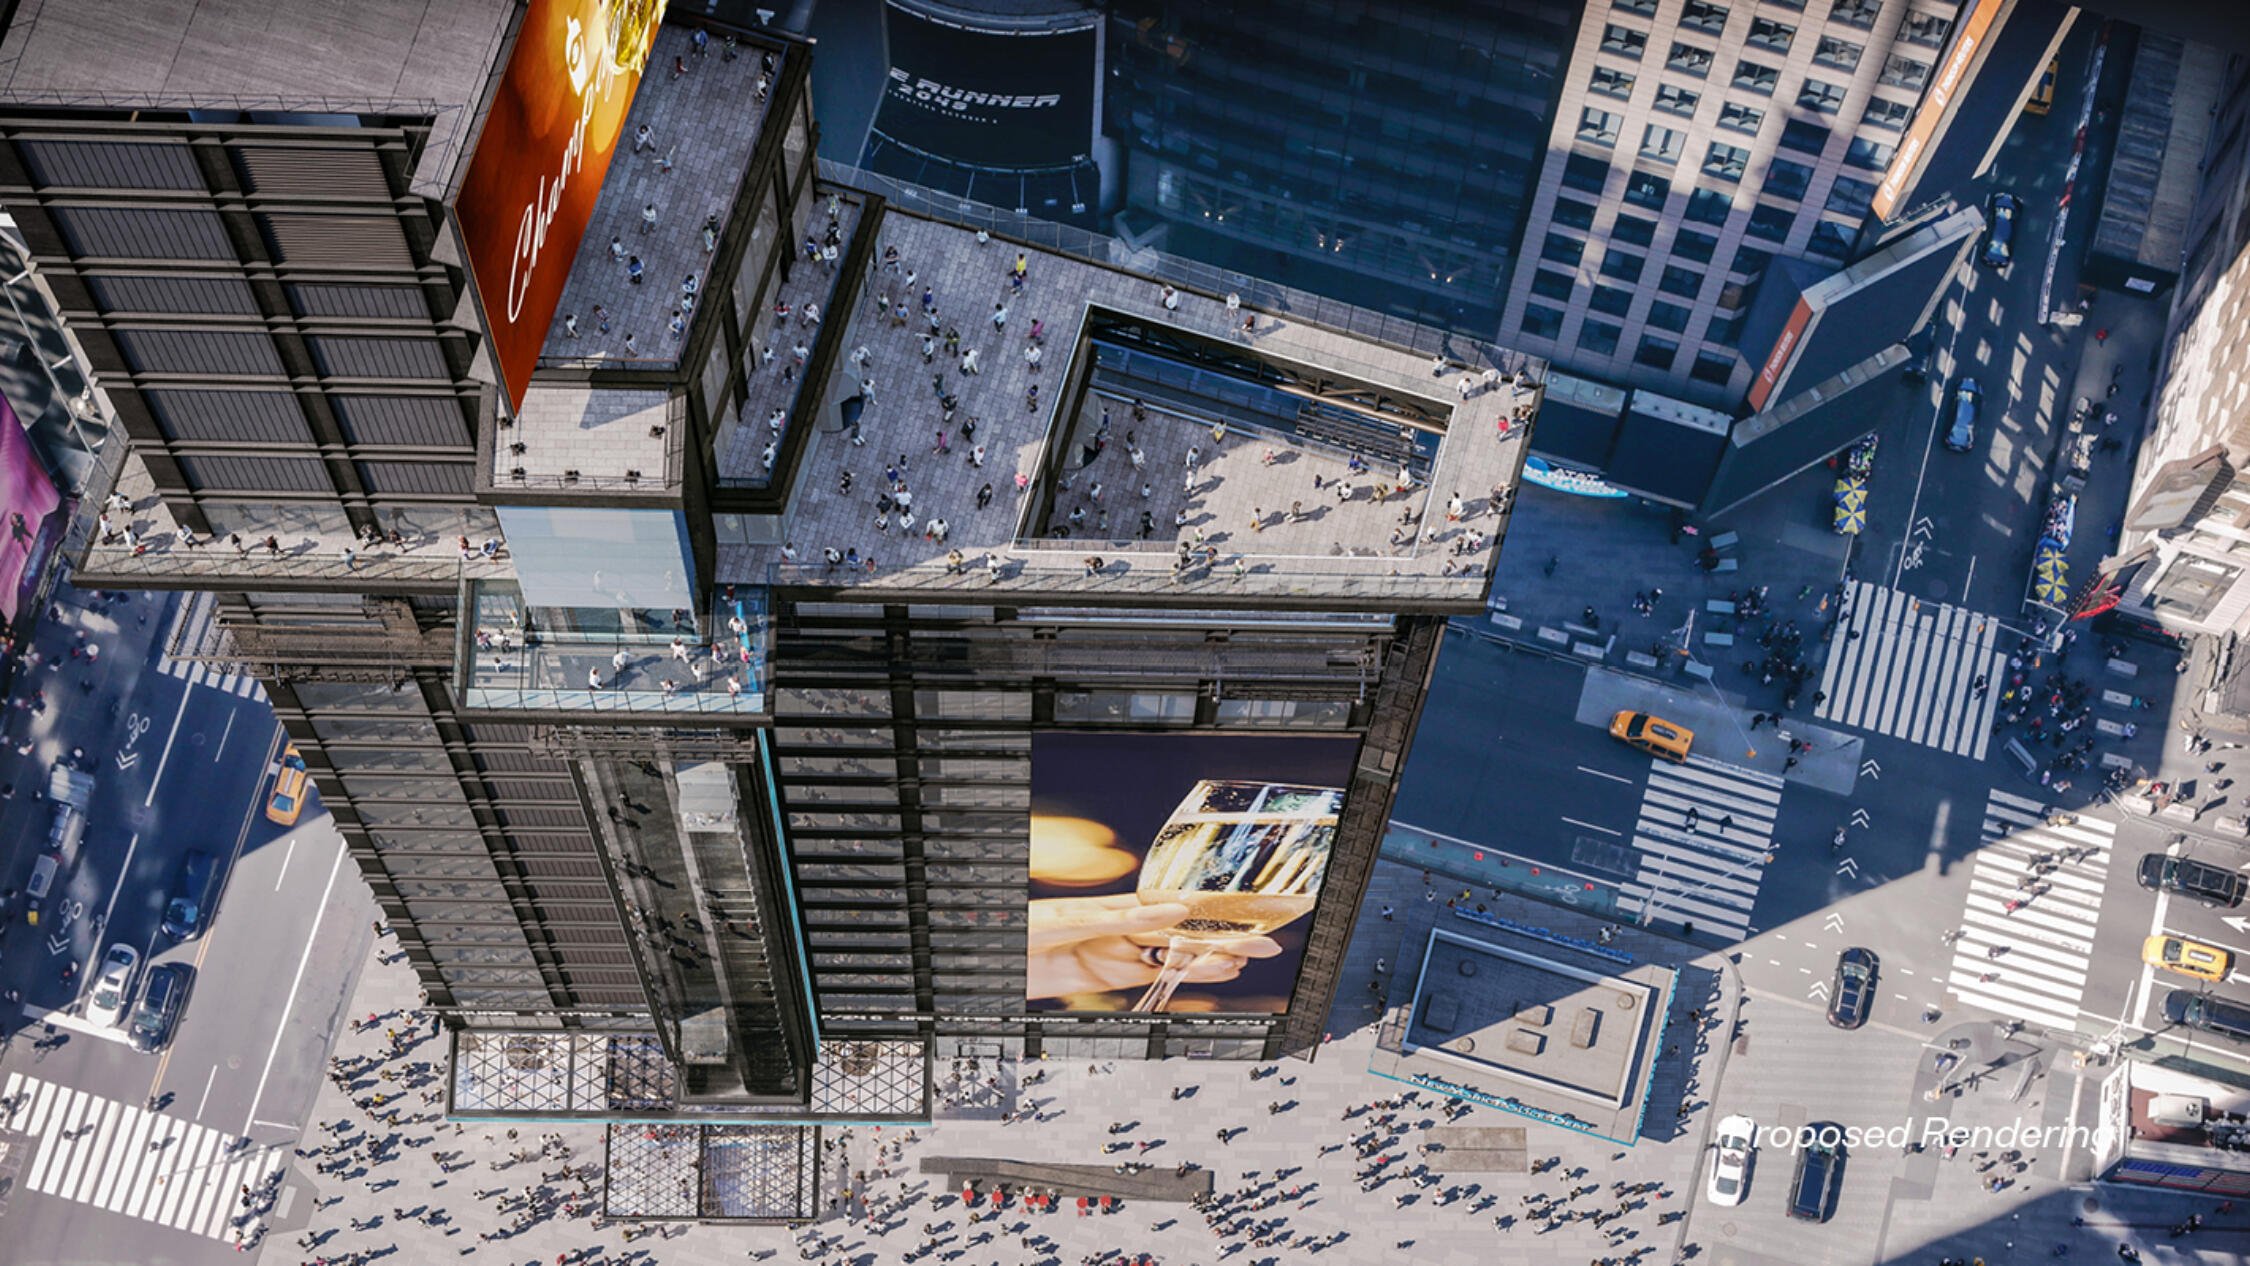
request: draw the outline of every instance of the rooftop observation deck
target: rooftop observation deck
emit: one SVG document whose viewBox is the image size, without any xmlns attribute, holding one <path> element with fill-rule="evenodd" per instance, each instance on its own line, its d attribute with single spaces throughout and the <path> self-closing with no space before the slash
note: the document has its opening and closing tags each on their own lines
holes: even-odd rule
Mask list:
<svg viewBox="0 0 2250 1266">
<path fill-rule="evenodd" d="M 688 26 L 667 24 L 660 30 L 541 353 L 540 367 L 591 366 L 657 369 L 676 368 L 693 307 L 684 316 L 682 333 L 671 330 L 672 318 L 682 313 L 683 285 L 692 274 L 700 299 L 714 242 L 720 237 L 761 132 L 784 49 L 745 41 L 731 63 L 716 36 L 699 58 Z M 629 277 L 631 259 L 643 268 L 637 285 Z M 651 130 L 647 143 L 637 139 L 642 126 Z M 653 225 L 644 216 L 651 204 L 657 211 Z"/>
<path fill-rule="evenodd" d="M 718 581 L 835 587 L 871 597 L 999 590 L 1130 597 L 1248 595 L 1394 609 L 1406 604 L 1464 610 L 1482 607 L 1546 367 L 1524 358 L 1469 367 L 1313 324 L 1284 311 L 1230 309 L 1225 295 L 1165 290 L 1159 279 L 1032 247 L 888 208 L 870 249 L 899 259 L 873 268 L 849 308 L 845 347 L 868 349 L 862 370 L 847 355 L 806 417 L 824 418 L 809 451 L 782 546 L 721 546 Z M 856 435 L 834 422 L 827 401 L 867 395 Z M 1056 404 L 1084 368 L 1090 389 Z M 1020 250 L 1028 268 L 1020 292 L 1009 277 Z M 952 427 L 941 426 L 943 395 L 957 396 Z"/>
</svg>

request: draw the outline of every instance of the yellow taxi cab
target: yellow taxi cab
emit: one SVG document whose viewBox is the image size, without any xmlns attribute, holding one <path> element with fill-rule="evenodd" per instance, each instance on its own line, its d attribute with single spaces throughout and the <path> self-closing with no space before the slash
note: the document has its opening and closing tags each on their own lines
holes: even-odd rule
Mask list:
<svg viewBox="0 0 2250 1266">
<path fill-rule="evenodd" d="M 266 817 L 283 826 L 293 825 L 300 816 L 308 786 L 308 772 L 300 752 L 292 743 L 287 746 L 279 764 L 274 787 L 266 809 Z"/>
<path fill-rule="evenodd" d="M 2230 951 L 2177 937 L 2160 935 L 2150 937 L 2145 941 L 2142 956 L 2144 963 L 2182 975 L 2211 982 L 2220 982 L 2227 978 L 2231 970 L 2232 958 Z"/>
<path fill-rule="evenodd" d="M 1622 710 L 1614 715 L 1609 727 L 1611 736 L 1652 755 L 1678 763 L 1686 762 L 1695 732 L 1648 713 Z"/>
<path fill-rule="evenodd" d="M 2024 113 L 2039 116 L 2048 115 L 2054 101 L 2056 86 L 2059 75 L 2059 59 L 2053 59 L 2048 63 L 2033 92 L 2024 105 Z"/>
</svg>

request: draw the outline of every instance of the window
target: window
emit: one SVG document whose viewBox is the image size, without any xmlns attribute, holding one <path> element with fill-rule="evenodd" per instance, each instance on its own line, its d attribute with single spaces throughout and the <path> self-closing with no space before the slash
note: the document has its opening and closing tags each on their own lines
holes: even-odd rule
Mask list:
<svg viewBox="0 0 2250 1266">
<path fill-rule="evenodd" d="M 1609 169 L 1607 161 L 1599 156 L 1573 152 L 1566 161 L 1561 182 L 1564 187 L 1599 195 L 1604 187 Z"/>
<path fill-rule="evenodd" d="M 1636 59 L 1640 57 L 1647 43 L 1647 36 L 1643 33 L 1613 24 L 1607 24 L 1600 45 L 1602 51 Z"/>
<path fill-rule="evenodd" d="M 1806 246 L 1808 252 L 1840 259 L 1848 257 L 1855 233 L 1851 228 L 1828 221 L 1817 221 Z"/>
<path fill-rule="evenodd" d="M 1673 303 L 1659 301 L 1652 305 L 1647 318 L 1648 326 L 1673 333 L 1683 333 L 1692 315 L 1690 309 Z"/>
<path fill-rule="evenodd" d="M 1666 162 L 1676 161 L 1680 155 L 1684 141 L 1684 134 L 1677 130 L 1654 124 L 1650 124 L 1645 127 L 1640 149 L 1641 156 Z"/>
<path fill-rule="evenodd" d="M 1763 112 L 1745 105 L 1730 102 L 1723 104 L 1717 123 L 1719 127 L 1754 136 L 1762 126 Z"/>
<path fill-rule="evenodd" d="M 1773 256 L 1771 252 L 1752 246 L 1745 245 L 1738 248 L 1729 267 L 1732 272 L 1754 277 L 1760 275 L 1771 263 Z"/>
<path fill-rule="evenodd" d="M 1872 28 L 1881 8 L 1882 0 L 1833 0 L 1831 19 L 1863 29 Z"/>
<path fill-rule="evenodd" d="M 1706 342 L 1715 345 L 1739 349 L 1746 315 L 1740 314 L 1722 320 L 1715 317 L 1706 328 L 1704 337 Z"/>
<path fill-rule="evenodd" d="M 1935 49 L 1942 46 L 1951 29 L 1951 21 L 1947 17 L 1929 13 L 1909 12 L 1905 18 L 1897 37 L 1905 42 Z"/>
<path fill-rule="evenodd" d="M 1722 143 L 1712 143 L 1703 164 L 1703 172 L 1723 179 L 1740 180 L 1744 173 L 1750 152 L 1742 148 Z"/>
<path fill-rule="evenodd" d="M 1606 252 L 1600 268 L 1601 274 L 1630 284 L 1638 281 L 1645 267 L 1645 258 L 1637 254 L 1612 248 Z"/>
<path fill-rule="evenodd" d="M 1646 17 L 1655 17 L 1659 0 L 1612 0 L 1613 8 Z"/>
<path fill-rule="evenodd" d="M 1697 381 L 1723 386 L 1730 380 L 1736 363 L 1736 358 L 1731 354 L 1709 351 L 1699 351 L 1695 358 L 1689 377 Z"/>
<path fill-rule="evenodd" d="M 1764 184 L 1764 191 L 1776 196 L 1802 201 L 1815 172 L 1810 166 L 1777 157 L 1771 161 Z"/>
<path fill-rule="evenodd" d="M 1871 98 L 1862 119 L 1864 123 L 1893 130 L 1904 130 L 1913 109 L 1908 104 L 1876 98 Z"/>
<path fill-rule="evenodd" d="M 1864 52 L 1864 46 L 1831 36 L 1821 36 L 1812 57 L 1816 63 L 1847 71 L 1856 70 Z"/>
<path fill-rule="evenodd" d="M 1744 229 L 1748 234 L 1778 242 L 1786 240 L 1794 220 L 1794 214 L 1790 209 L 1767 203 L 1759 203 L 1754 208 Z"/>
<path fill-rule="evenodd" d="M 1673 245 L 1673 256 L 1694 262 L 1709 263 L 1714 257 L 1718 241 L 1714 236 L 1694 230 L 1682 229 L 1676 233 Z"/>
<path fill-rule="evenodd" d="M 1685 211 L 1685 218 L 1690 221 L 1713 225 L 1724 225 L 1732 209 L 1732 194 L 1728 191 L 1706 188 L 1698 188 L 1691 193 Z"/>
<path fill-rule="evenodd" d="M 1711 52 L 1688 44 L 1674 43 L 1667 58 L 1667 68 L 1676 71 L 1701 77 L 1707 74 L 1713 59 Z"/>
<path fill-rule="evenodd" d="M 1885 86 L 1919 90 L 1927 83 L 1930 68 L 1930 64 L 1902 55 L 1894 54 L 1887 58 L 1878 82 Z"/>
<path fill-rule="evenodd" d="M 1579 349 L 1592 355 L 1613 356 L 1620 347 L 1622 328 L 1612 323 L 1588 319 L 1582 325 L 1578 342 Z"/>
<path fill-rule="evenodd" d="M 1774 68 L 1745 60 L 1738 62 L 1732 80 L 1733 86 L 1769 96 L 1775 91 L 1778 81 L 1778 71 Z"/>
<path fill-rule="evenodd" d="M 1877 187 L 1874 183 L 1844 176 L 1838 176 L 1824 205 L 1827 211 L 1857 218 L 1868 214 Z"/>
<path fill-rule="evenodd" d="M 1633 295 L 1631 291 L 1611 286 L 1597 284 L 1593 289 L 1589 305 L 1593 311 L 1609 315 L 1623 317 L 1629 312 L 1633 301 Z"/>
<path fill-rule="evenodd" d="M 1621 120 L 1619 115 L 1596 108 L 1588 107 L 1583 110 L 1577 134 L 1580 139 L 1606 145 L 1615 145 Z"/>
<path fill-rule="evenodd" d="M 1649 210 L 1661 211 L 1669 194 L 1670 182 L 1668 178 L 1651 173 L 1636 171 L 1629 173 L 1624 192 L 1624 200 L 1627 204 Z"/>
<path fill-rule="evenodd" d="M 1571 274 L 1542 269 L 1534 273 L 1531 288 L 1532 292 L 1541 297 L 1567 302 L 1574 288 L 1574 279 Z"/>
<path fill-rule="evenodd" d="M 1730 282 L 1721 287 L 1715 301 L 1715 306 L 1727 312 L 1738 312 L 1747 303 L 1751 289 L 1748 285 Z"/>
<path fill-rule="evenodd" d="M 1798 104 L 1812 110 L 1824 113 L 1835 113 L 1841 107 L 1846 91 L 1842 86 L 1808 78 L 1801 87 L 1798 97 Z"/>
<path fill-rule="evenodd" d="M 1831 129 L 1808 120 L 1792 118 L 1786 122 L 1779 140 L 1781 147 L 1815 155 L 1823 153 L 1831 135 Z"/>
<path fill-rule="evenodd" d="M 1711 35 L 1719 35 L 1726 24 L 1729 10 L 1724 6 L 1708 0 L 1686 0 L 1678 21 L 1681 27 Z"/>
<path fill-rule="evenodd" d="M 1620 214 L 1615 222 L 1611 235 L 1614 239 L 1633 246 L 1647 247 L 1652 243 L 1657 227 L 1656 222 L 1641 217 Z"/>
<path fill-rule="evenodd" d="M 1792 43 L 1796 27 L 1764 18 L 1753 19 L 1745 40 L 1752 46 L 1778 53 L 1786 53 Z"/>
<path fill-rule="evenodd" d="M 1667 293 L 1692 299 L 1698 294 L 1705 275 L 1695 270 L 1672 266 L 1666 266 L 1660 276 L 1659 289 Z"/>
<path fill-rule="evenodd" d="M 1559 333 L 1564 315 L 1560 310 L 1542 305 L 1534 304 L 1527 306 L 1523 323 L 1523 332 L 1535 337 L 1552 339 Z"/>
<path fill-rule="evenodd" d="M 1881 171 L 1886 168 L 1896 151 L 1896 146 L 1862 137 L 1855 137 L 1850 142 L 1844 160 L 1849 165 L 1872 171 Z"/>
<path fill-rule="evenodd" d="M 1636 80 L 1635 76 L 1606 66 L 1596 66 L 1588 87 L 1591 92 L 1621 100 L 1630 98 Z"/>
<path fill-rule="evenodd" d="M 1634 358 L 1637 363 L 1662 370 L 1669 369 L 1679 350 L 1679 342 L 1651 334 L 1642 338 Z"/>
<path fill-rule="evenodd" d="M 1591 230 L 1597 208 L 1592 205 L 1568 198 L 1558 197 L 1555 202 L 1552 219 L 1555 224 L 1582 230 Z"/>
<path fill-rule="evenodd" d="M 1550 232 L 1545 239 L 1541 253 L 1542 259 L 1574 268 L 1583 260 L 1585 244 L 1582 240 Z"/>
<path fill-rule="evenodd" d="M 1685 117 L 1693 116 L 1699 103 L 1699 94 L 1669 84 L 1660 86 L 1653 104 L 1655 109 Z"/>
</svg>

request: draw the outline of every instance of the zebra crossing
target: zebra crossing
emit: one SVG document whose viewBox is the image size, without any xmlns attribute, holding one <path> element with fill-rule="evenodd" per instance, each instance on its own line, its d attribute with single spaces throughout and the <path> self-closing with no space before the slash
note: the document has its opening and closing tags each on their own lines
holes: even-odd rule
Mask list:
<svg viewBox="0 0 2250 1266">
<path fill-rule="evenodd" d="M 264 1194 L 291 1156 L 288 1146 L 241 1147 L 234 1136 L 125 1102 L 66 1087 L 13 1072 L 0 1089 L 0 1103 L 7 1104 L 0 1129 L 30 1136 L 36 1150 L 18 1174 L 18 1182 L 32 1191 L 212 1239 L 234 1241 L 238 1227 L 249 1228 L 256 1214 L 242 1205 L 241 1189 Z"/>
<path fill-rule="evenodd" d="M 175 610 L 171 626 L 164 640 L 158 667 L 163 674 L 186 682 L 189 686 L 204 685 L 245 699 L 262 700 L 266 697 L 261 685 L 250 674 L 224 671 L 209 660 L 198 658 L 175 659 L 170 652 L 176 648 L 203 648 L 216 644 L 220 631 L 217 621 L 215 596 L 209 593 L 198 593 L 185 596 Z"/>
<path fill-rule="evenodd" d="M 1784 783 L 1779 777 L 1692 755 L 1686 765 L 1653 759 L 1632 838 L 1635 855 L 1635 878 L 1621 886 L 1622 907 L 1639 917 L 1660 917 L 1744 938 L 1752 934 L 1750 918 L 1770 851 L 1770 843 Z"/>
<path fill-rule="evenodd" d="M 2087 817 L 2067 826 L 2049 826 L 2044 803 L 1993 789 L 1988 798 L 1966 904 L 1947 977 L 1947 987 L 1959 1000 L 2005 1015 L 2068 1030 L 2076 1028 L 2091 958 L 2104 883 L 2116 826 Z M 2038 873 L 2038 863 L 2064 860 L 2064 865 Z M 2030 897 L 2035 884 L 2049 885 L 2045 892 Z M 2010 914 L 2008 902 L 2025 901 Z"/>
<path fill-rule="evenodd" d="M 1815 716 L 1980 760 L 1985 757 L 1998 693 L 1988 688 L 1982 698 L 1974 697 L 1973 682 L 1981 675 L 1990 683 L 2002 679 L 2007 653 L 1996 645 L 2001 629 L 1997 618 L 1950 604 L 1917 598 L 1889 587 L 1856 580 L 1850 585 L 1846 616 L 1832 641 L 1819 688 L 1824 697 L 1815 710 Z"/>
</svg>

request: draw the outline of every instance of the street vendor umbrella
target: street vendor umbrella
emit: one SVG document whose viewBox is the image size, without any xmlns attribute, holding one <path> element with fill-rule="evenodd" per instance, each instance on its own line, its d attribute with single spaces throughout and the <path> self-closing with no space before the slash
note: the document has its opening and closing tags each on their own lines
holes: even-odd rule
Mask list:
<svg viewBox="0 0 2250 1266">
<path fill-rule="evenodd" d="M 1837 479 L 1833 491 L 1833 495 L 1840 503 L 1855 496 L 1864 499 L 1866 491 L 1865 480 L 1856 474 Z"/>
<path fill-rule="evenodd" d="M 1863 507 L 1849 507 L 1839 504 L 1834 515 L 1834 531 L 1840 534 L 1855 535 L 1863 531 L 1866 523 L 1866 515 Z"/>
<path fill-rule="evenodd" d="M 1839 493 L 1836 499 L 1840 507 L 1856 510 L 1864 508 L 1869 495 L 1864 487 L 1855 486 Z"/>
</svg>

